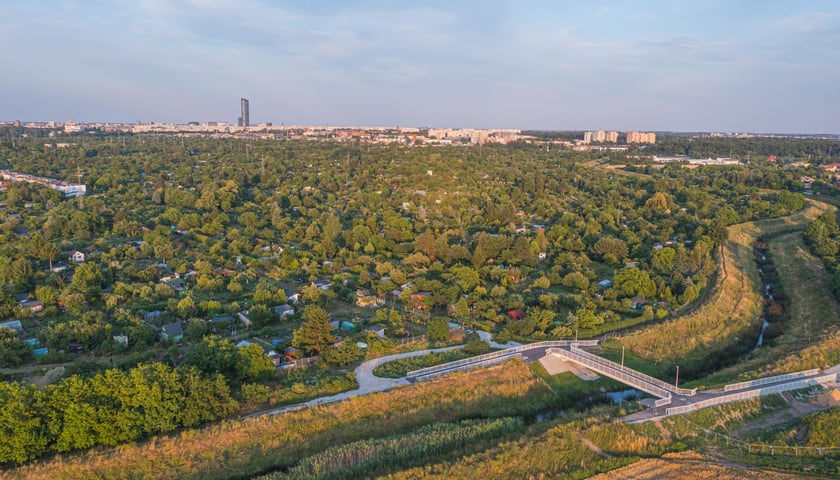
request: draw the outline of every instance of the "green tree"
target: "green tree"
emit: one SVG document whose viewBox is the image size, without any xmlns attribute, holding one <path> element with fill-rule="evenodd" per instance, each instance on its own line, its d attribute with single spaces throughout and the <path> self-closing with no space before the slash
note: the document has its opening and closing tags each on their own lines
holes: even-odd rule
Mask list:
<svg viewBox="0 0 840 480">
<path fill-rule="evenodd" d="M 0 463 L 22 463 L 36 458 L 45 452 L 51 439 L 45 420 L 45 401 L 44 394 L 33 385 L 22 384 L 17 382 L 0 382 L 0 422 L 2 434 L 0 438 Z"/>
<path fill-rule="evenodd" d="M 354 362 L 362 358 L 363 354 L 362 350 L 352 340 L 345 340 L 337 346 L 331 346 L 325 349 L 323 353 L 324 360 L 329 364 L 337 366 L 344 366 Z"/>
<path fill-rule="evenodd" d="M 582 291 L 586 290 L 589 286 L 589 280 L 583 273 L 576 271 L 568 273 L 561 281 L 561 284 L 569 288 L 574 288 Z"/>
<path fill-rule="evenodd" d="M 75 271 L 71 284 L 73 289 L 85 295 L 88 300 L 100 294 L 103 280 L 102 274 L 97 265 L 92 262 L 87 262 L 78 266 Z"/>
<path fill-rule="evenodd" d="M 261 328 L 270 324 L 274 318 L 274 314 L 270 308 L 263 304 L 256 304 L 248 309 L 249 318 L 255 328 Z"/>
<path fill-rule="evenodd" d="M 304 322 L 298 329 L 294 330 L 292 344 L 296 347 L 301 348 L 309 352 L 322 352 L 329 346 L 335 343 L 338 339 L 332 335 L 333 329 L 329 322 L 329 316 L 326 311 L 319 307 L 315 306 L 307 306 L 304 310 L 302 315 Z"/>
<path fill-rule="evenodd" d="M 670 276 L 674 270 L 674 262 L 677 251 L 672 248 L 662 248 L 655 251 L 651 260 L 651 265 L 656 272 L 665 276 Z"/>
<path fill-rule="evenodd" d="M 480 278 L 478 272 L 471 267 L 462 265 L 455 265 L 450 270 L 453 276 L 455 282 L 461 290 L 461 291 L 466 293 L 469 292 L 479 284 Z"/>
<path fill-rule="evenodd" d="M 239 377 L 246 380 L 253 381 L 265 380 L 271 376 L 276 370 L 271 358 L 268 357 L 261 346 L 257 344 L 253 344 L 238 348 L 237 370 Z"/>
<path fill-rule="evenodd" d="M 620 239 L 612 237 L 602 237 L 592 246 L 592 252 L 602 257 L 606 261 L 613 264 L 618 262 L 627 256 L 628 252 L 625 242 Z"/>
<path fill-rule="evenodd" d="M 712 240 L 716 246 L 721 246 L 729 237 L 729 231 L 725 224 L 721 221 L 716 218 L 709 223 L 708 232 L 709 236 Z"/>
<path fill-rule="evenodd" d="M 21 340 L 15 331 L 7 328 L 0 328 L 0 367 L 15 367 L 31 359 L 33 354 L 31 347 Z"/>
<path fill-rule="evenodd" d="M 447 319 L 440 317 L 431 320 L 428 327 L 429 335 L 430 340 L 435 341 L 444 341 L 449 339 L 449 329 Z"/>
<path fill-rule="evenodd" d="M 646 271 L 635 268 L 623 268 L 616 271 L 613 279 L 614 287 L 627 296 L 632 296 L 636 295 L 645 298 L 650 298 L 654 296 L 656 292 L 656 285 L 654 281 L 650 279 L 649 275 Z"/>
<path fill-rule="evenodd" d="M 205 378 L 196 368 L 186 368 L 181 372 L 184 395 L 185 395 L 182 416 L 182 424 L 188 427 L 230 416 L 238 410 L 238 403 L 230 396 L 230 389 L 224 376 L 220 374 Z"/>
<path fill-rule="evenodd" d="M 238 354 L 237 349 L 233 343 L 216 335 L 210 335 L 205 337 L 199 342 L 194 345 L 192 349 L 186 355 L 182 364 L 183 368 L 195 367 L 200 371 L 207 375 L 221 374 L 231 378 L 236 378 Z"/>
<path fill-rule="evenodd" d="M 122 392 L 114 392 L 115 395 L 125 395 L 125 404 L 140 416 L 137 420 L 138 426 L 144 434 L 172 431 L 181 425 L 181 420 L 183 396 L 183 389 L 180 376 L 173 368 L 161 363 L 148 364 L 141 364 L 131 369 L 128 375 L 129 388 Z M 130 391 L 130 395 L 124 394 Z"/>
</svg>

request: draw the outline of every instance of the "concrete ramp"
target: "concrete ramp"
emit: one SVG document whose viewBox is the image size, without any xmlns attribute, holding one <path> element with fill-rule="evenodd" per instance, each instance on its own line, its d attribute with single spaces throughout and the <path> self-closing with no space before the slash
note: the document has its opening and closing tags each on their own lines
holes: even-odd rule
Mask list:
<svg viewBox="0 0 840 480">
<path fill-rule="evenodd" d="M 598 380 L 600 376 L 588 369 L 574 362 L 566 360 L 556 354 L 549 354 L 542 357 L 539 361 L 546 370 L 549 375 L 554 375 L 569 372 L 573 374 L 582 380 L 587 381 Z"/>
</svg>

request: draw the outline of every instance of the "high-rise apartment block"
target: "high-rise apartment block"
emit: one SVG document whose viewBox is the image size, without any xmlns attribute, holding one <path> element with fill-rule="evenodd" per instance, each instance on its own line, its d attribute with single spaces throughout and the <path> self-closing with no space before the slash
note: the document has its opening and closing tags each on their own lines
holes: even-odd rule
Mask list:
<svg viewBox="0 0 840 480">
<path fill-rule="evenodd" d="M 613 131 L 609 132 L 603 131 L 597 131 L 593 132 L 589 131 L 584 133 L 584 143 L 616 143 L 618 139 L 618 132 Z"/>
<path fill-rule="evenodd" d="M 647 143 L 654 144 L 656 139 L 656 134 L 652 132 L 627 132 L 627 138 L 626 143 L 630 144 L 635 143 Z"/>
<path fill-rule="evenodd" d="M 241 98 L 241 115 L 239 119 L 239 126 L 242 126 L 246 127 L 250 125 L 249 116 L 249 101 L 245 98 Z"/>
</svg>

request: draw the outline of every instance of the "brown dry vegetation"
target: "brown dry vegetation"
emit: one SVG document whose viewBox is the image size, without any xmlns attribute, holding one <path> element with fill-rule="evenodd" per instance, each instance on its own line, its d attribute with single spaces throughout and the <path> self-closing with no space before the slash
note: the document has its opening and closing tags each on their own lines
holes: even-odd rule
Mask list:
<svg viewBox="0 0 840 480">
<path fill-rule="evenodd" d="M 692 452 L 684 452 L 664 455 L 660 458 L 646 459 L 610 472 L 594 476 L 589 480 L 653 480 L 678 478 L 687 480 L 702 479 L 727 480 L 740 480 L 746 478 L 758 478 L 770 480 L 790 480 L 810 477 L 804 476 L 800 473 L 792 474 L 752 468 L 747 466 L 718 463 L 716 459 Z"/>
<path fill-rule="evenodd" d="M 205 480 L 247 476 L 294 464 L 299 459 L 334 445 L 406 431 L 428 423 L 477 417 L 525 414 L 543 408 L 551 401 L 552 395 L 543 382 L 531 374 L 527 366 L 517 360 L 501 366 L 456 374 L 435 381 L 356 398 L 322 407 L 307 409 L 282 415 L 271 415 L 184 432 L 180 435 L 157 438 L 145 443 L 124 445 L 113 449 L 103 449 L 58 457 L 4 472 L 6 478 L 61 479 L 199 478 Z"/>
<path fill-rule="evenodd" d="M 762 306 L 762 300 L 759 294 L 759 277 L 753 256 L 752 245 L 759 236 L 801 229 L 811 220 L 835 208 L 822 202 L 810 201 L 808 206 L 799 213 L 781 218 L 733 225 L 729 229 L 729 239 L 722 248 L 719 279 L 707 302 L 699 309 L 687 315 L 634 332 L 620 339 L 623 344 L 643 357 L 655 361 L 683 359 L 696 362 L 709 355 L 711 351 L 719 351 L 736 342 L 740 335 L 758 323 Z"/>
<path fill-rule="evenodd" d="M 648 437 L 633 430 L 621 422 L 605 422 L 599 419 L 588 419 L 583 422 L 574 422 L 555 426 L 532 437 L 527 436 L 515 441 L 503 443 L 486 451 L 449 462 L 414 468 L 384 477 L 390 479 L 448 479 L 489 478 L 498 479 L 547 478 L 585 478 L 592 474 L 616 468 L 637 460 L 639 455 L 658 455 L 662 453 L 667 442 Z"/>
</svg>

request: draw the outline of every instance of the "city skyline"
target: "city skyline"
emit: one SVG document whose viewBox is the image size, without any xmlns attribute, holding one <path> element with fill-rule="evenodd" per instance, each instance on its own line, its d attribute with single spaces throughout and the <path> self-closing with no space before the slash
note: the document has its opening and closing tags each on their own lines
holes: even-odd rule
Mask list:
<svg viewBox="0 0 840 480">
<path fill-rule="evenodd" d="M 167 2 L 150 0 L 134 2 L 53 4 L 39 1 L 0 6 L 0 39 L 10 46 L 4 64 L 2 99 L 4 120 L 103 122 L 236 121 L 235 98 L 248 98 L 260 106 L 250 123 L 330 125 L 393 125 L 560 130 L 716 131 L 798 133 L 838 133 L 834 112 L 840 105 L 833 86 L 839 81 L 840 7 L 832 2 L 705 2 L 695 5 L 675 5 L 669 2 L 599 2 L 556 6 L 553 2 L 464 2 L 451 6 L 437 1 L 418 6 L 366 1 L 336 3 L 325 1 L 278 5 L 255 0 L 235 3 L 205 0 Z"/>
</svg>

